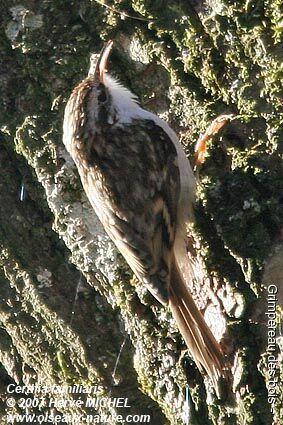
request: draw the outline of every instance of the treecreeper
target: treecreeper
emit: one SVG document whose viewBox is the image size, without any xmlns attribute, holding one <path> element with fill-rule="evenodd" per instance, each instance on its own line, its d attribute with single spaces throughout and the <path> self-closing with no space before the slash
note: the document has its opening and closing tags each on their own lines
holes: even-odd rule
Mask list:
<svg viewBox="0 0 283 425">
<path fill-rule="evenodd" d="M 145 285 L 158 301 L 170 308 L 180 331 L 195 362 L 200 370 L 204 369 L 212 380 L 215 388 L 220 377 L 225 377 L 225 360 L 221 349 L 190 294 L 181 270 L 184 263 L 189 261 L 185 248 L 186 224 L 193 220 L 193 206 L 195 194 L 195 178 L 188 160 L 175 132 L 159 117 L 141 107 L 136 96 L 106 72 L 107 62 L 113 43 L 109 41 L 102 50 L 95 64 L 91 66 L 88 76 L 75 87 L 66 105 L 63 129 L 63 141 L 77 167 L 86 194 L 105 230 L 139 280 L 141 285 Z"/>
</svg>

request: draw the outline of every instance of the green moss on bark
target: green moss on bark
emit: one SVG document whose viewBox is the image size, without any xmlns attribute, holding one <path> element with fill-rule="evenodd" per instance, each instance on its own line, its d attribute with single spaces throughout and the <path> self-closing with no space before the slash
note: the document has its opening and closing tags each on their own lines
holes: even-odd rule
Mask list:
<svg viewBox="0 0 283 425">
<path fill-rule="evenodd" d="M 48 358 L 51 378 L 64 382 L 86 382 L 102 378 L 105 391 L 119 395 L 125 383 L 125 394 L 134 393 L 135 405 L 152 413 L 156 407 L 136 389 L 138 384 L 160 406 L 153 423 L 164 423 L 160 408 L 171 424 L 182 423 L 185 385 L 189 381 L 192 388 L 192 423 L 215 423 L 268 424 L 272 422 L 265 386 L 267 364 L 259 373 L 260 353 L 265 340 L 253 322 L 252 307 L 262 295 L 261 278 L 265 260 L 278 236 L 282 225 L 282 96 L 282 4 L 278 1 L 256 2 L 212 1 L 207 4 L 193 2 L 135 1 L 108 1 L 109 9 L 94 1 L 60 1 L 36 3 L 26 0 L 21 3 L 21 12 L 16 1 L 3 3 L 0 55 L 3 63 L 1 126 L 6 150 L 1 150 L 4 168 L 1 201 L 0 242 L 6 247 L 2 257 L 2 285 L 1 323 L 4 327 L 1 360 L 13 379 L 28 380 L 28 373 L 20 372 L 23 367 L 34 369 L 36 379 L 41 379 L 40 362 L 44 352 Z M 191 130 L 183 138 L 188 154 L 192 154 L 194 143 L 215 116 L 223 112 L 234 112 L 235 119 L 209 147 L 206 165 L 201 171 L 201 185 L 196 204 L 196 237 L 202 242 L 197 254 L 207 266 L 207 277 L 213 281 L 216 295 L 221 299 L 221 290 L 233 293 L 232 306 L 227 315 L 231 351 L 239 351 L 236 406 L 206 404 L 206 398 L 200 375 L 189 365 L 181 361 L 180 350 L 184 347 L 167 312 L 152 301 L 137 284 L 131 285 L 131 274 L 103 232 L 82 191 L 77 175 L 61 144 L 63 109 L 71 89 L 87 72 L 89 54 L 102 46 L 102 40 L 113 38 L 116 42 L 110 66 L 124 83 L 138 93 L 146 107 L 162 113 L 176 129 L 185 128 Z M 83 340 L 78 342 L 69 326 L 74 296 L 79 276 L 74 270 L 66 273 L 67 253 L 50 227 L 54 216 L 53 228 L 71 250 L 73 263 L 83 272 L 91 285 L 98 288 L 103 297 L 91 292 L 81 305 L 82 319 L 76 318 L 76 332 Z M 122 321 L 134 344 L 134 349 L 129 344 L 121 361 L 120 386 L 110 387 L 110 374 L 123 339 L 119 327 Z M 87 316 L 92 316 L 95 324 L 91 338 L 94 349 L 87 352 L 90 359 L 84 358 L 89 334 L 84 323 L 92 323 Z M 27 203 L 18 200 L 23 183 L 27 191 Z M 9 363 L 6 353 L 14 350 L 17 361 Z M 37 330 L 32 339 L 34 348 L 27 342 L 33 328 Z M 134 355 L 137 377 L 129 365 Z M 113 329 L 115 342 L 107 340 Z M 64 342 L 63 330 L 69 331 Z M 115 308 L 114 313 L 104 298 Z M 54 287 L 48 288 L 50 278 Z M 242 316 L 234 312 L 242 310 Z"/>
</svg>

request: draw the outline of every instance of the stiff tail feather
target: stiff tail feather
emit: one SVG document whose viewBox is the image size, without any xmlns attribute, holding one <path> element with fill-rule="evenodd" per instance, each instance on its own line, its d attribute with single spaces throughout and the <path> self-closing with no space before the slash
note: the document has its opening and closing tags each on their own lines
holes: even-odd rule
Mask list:
<svg viewBox="0 0 283 425">
<path fill-rule="evenodd" d="M 220 377 L 225 376 L 225 372 L 224 368 L 225 364 L 223 354 L 219 345 L 206 323 L 201 313 L 197 307 L 187 288 L 175 258 L 172 266 L 169 299 L 169 304 L 178 327 L 193 357 L 195 362 L 201 371 L 203 367 L 211 379 L 217 392 L 217 382 Z"/>
</svg>

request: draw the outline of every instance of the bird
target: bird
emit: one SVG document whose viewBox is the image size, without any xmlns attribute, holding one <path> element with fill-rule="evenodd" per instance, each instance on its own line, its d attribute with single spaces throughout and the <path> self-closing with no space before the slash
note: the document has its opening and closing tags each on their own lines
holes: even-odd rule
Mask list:
<svg viewBox="0 0 283 425">
<path fill-rule="evenodd" d="M 83 188 L 92 206 L 108 235 L 122 255 L 138 279 L 162 305 L 170 308 L 180 332 L 199 370 L 207 373 L 216 388 L 219 379 L 225 376 L 225 358 L 221 348 L 191 296 L 182 272 L 183 266 L 188 260 L 185 248 L 186 225 L 194 220 L 193 208 L 195 196 L 196 182 L 190 163 L 176 134 L 167 123 L 157 115 L 142 108 L 136 95 L 129 90 L 107 72 L 108 61 L 113 44 L 111 40 L 105 43 L 100 53 L 92 60 L 88 75 L 73 90 L 65 108 L 63 127 L 63 143 L 76 164 Z"/>
</svg>

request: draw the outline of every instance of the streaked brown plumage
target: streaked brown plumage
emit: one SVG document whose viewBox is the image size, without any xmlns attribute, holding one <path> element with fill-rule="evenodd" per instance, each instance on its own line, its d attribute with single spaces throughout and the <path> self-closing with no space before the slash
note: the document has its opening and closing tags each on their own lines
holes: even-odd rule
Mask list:
<svg viewBox="0 0 283 425">
<path fill-rule="evenodd" d="M 113 42 L 108 42 L 102 51 L 95 68 L 74 90 L 66 107 L 64 121 L 64 142 L 76 164 L 86 193 L 103 226 L 138 278 L 162 304 L 169 305 L 176 320 L 179 329 L 199 368 L 203 367 L 216 384 L 218 378 L 223 375 L 224 362 L 221 350 L 188 291 L 179 267 L 187 261 L 183 240 L 185 236 L 185 223 L 192 219 L 192 208 L 194 196 L 195 182 L 191 167 L 175 134 L 164 121 L 155 115 L 143 109 L 138 105 L 136 97 L 106 73 L 106 64 Z"/>
</svg>

